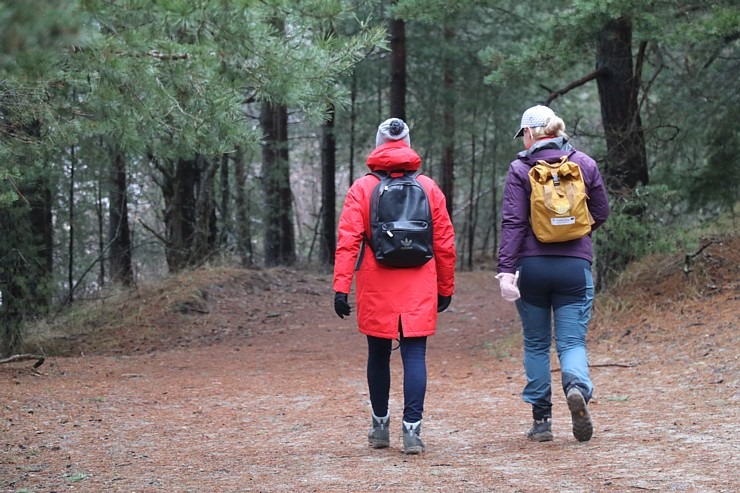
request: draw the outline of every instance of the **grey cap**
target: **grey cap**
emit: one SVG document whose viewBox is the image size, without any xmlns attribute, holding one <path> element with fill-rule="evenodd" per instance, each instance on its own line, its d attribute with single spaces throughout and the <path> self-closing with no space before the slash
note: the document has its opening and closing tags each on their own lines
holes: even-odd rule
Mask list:
<svg viewBox="0 0 740 493">
<path fill-rule="evenodd" d="M 520 124 L 519 129 L 513 138 L 521 137 L 523 134 L 524 128 L 543 127 L 547 125 L 550 119 L 556 115 L 549 107 L 542 105 L 536 105 L 528 109 L 523 113 Z"/>
</svg>

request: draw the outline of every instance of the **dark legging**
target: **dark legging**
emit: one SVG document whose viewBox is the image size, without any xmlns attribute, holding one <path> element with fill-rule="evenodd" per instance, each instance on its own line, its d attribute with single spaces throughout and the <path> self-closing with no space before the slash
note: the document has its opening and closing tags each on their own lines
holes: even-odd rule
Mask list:
<svg viewBox="0 0 740 493">
<path fill-rule="evenodd" d="M 426 350 L 426 337 L 405 338 L 401 333 L 399 341 L 404 373 L 404 407 L 403 420 L 410 423 L 414 423 L 422 419 L 427 377 L 425 360 Z M 377 417 L 385 417 L 388 413 L 388 406 L 391 381 L 390 362 L 393 340 L 367 336 L 368 348 L 367 378 L 373 412 Z"/>
</svg>

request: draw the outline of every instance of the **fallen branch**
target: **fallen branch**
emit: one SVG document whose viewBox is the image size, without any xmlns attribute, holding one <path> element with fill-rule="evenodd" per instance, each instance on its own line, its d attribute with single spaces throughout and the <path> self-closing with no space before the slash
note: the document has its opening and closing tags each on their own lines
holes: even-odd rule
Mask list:
<svg viewBox="0 0 740 493">
<path fill-rule="evenodd" d="M 45 359 L 44 355 L 26 354 L 17 354 L 0 360 L 0 364 L 14 362 L 18 361 L 33 360 L 37 360 L 33 367 L 34 369 L 40 367 L 44 363 Z"/>
<path fill-rule="evenodd" d="M 588 364 L 589 368 L 608 367 L 632 368 L 637 366 L 636 364 L 614 363 L 605 363 L 601 364 Z M 561 370 L 560 368 L 556 368 L 551 371 L 554 372 L 560 372 Z"/>
<path fill-rule="evenodd" d="M 698 250 L 692 254 L 685 254 L 685 260 L 683 272 L 688 275 L 692 271 L 691 266 L 694 258 L 701 254 L 706 248 L 714 244 L 720 242 L 713 240 L 711 240 L 706 243 Z"/>
</svg>

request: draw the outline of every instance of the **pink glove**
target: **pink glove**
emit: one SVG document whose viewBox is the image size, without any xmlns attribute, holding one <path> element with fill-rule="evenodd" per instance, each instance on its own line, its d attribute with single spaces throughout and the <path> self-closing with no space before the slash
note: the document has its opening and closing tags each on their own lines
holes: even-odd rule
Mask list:
<svg viewBox="0 0 740 493">
<path fill-rule="evenodd" d="M 520 298 L 520 292 L 517 283 L 519 275 L 519 270 L 516 274 L 506 273 L 500 273 L 495 276 L 499 281 L 502 297 L 507 301 L 514 301 Z"/>
</svg>

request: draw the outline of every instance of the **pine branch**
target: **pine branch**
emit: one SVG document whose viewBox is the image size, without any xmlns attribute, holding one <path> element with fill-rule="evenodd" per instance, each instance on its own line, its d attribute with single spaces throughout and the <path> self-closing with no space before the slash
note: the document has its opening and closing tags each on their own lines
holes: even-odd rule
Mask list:
<svg viewBox="0 0 740 493">
<path fill-rule="evenodd" d="M 543 104 L 547 106 L 555 99 L 578 87 L 587 83 L 607 73 L 608 69 L 605 67 L 601 67 L 579 79 L 574 81 L 562 88 L 551 92 Z"/>
</svg>

